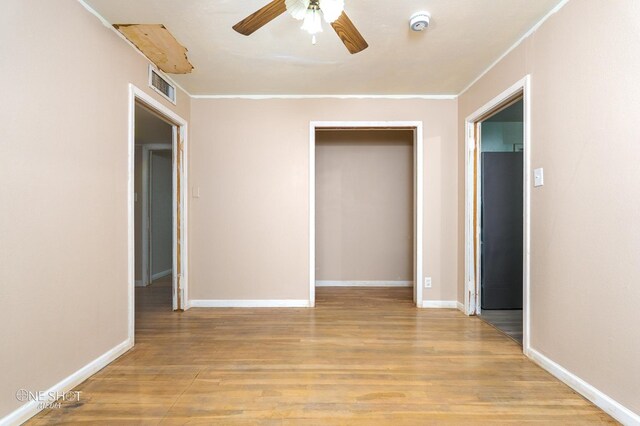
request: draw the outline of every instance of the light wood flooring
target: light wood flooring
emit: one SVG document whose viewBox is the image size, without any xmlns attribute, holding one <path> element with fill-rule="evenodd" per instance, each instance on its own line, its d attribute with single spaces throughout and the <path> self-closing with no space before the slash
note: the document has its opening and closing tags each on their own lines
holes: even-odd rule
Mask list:
<svg viewBox="0 0 640 426">
<path fill-rule="evenodd" d="M 183 313 L 170 313 L 170 288 L 167 282 L 136 290 L 136 345 L 132 350 L 79 386 L 81 402 L 42 412 L 30 424 L 119 424 L 336 425 L 520 424 L 525 423 L 576 425 L 614 423 L 610 417 L 523 356 L 519 345 L 479 319 L 467 317 L 455 309 L 416 309 L 411 302 L 411 288 L 318 288 L 316 309 L 223 309 L 195 308 Z"/>
</svg>

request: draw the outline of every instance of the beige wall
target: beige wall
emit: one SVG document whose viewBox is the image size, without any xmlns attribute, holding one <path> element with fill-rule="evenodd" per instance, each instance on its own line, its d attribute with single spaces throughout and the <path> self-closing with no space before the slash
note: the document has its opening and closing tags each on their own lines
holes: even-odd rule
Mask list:
<svg viewBox="0 0 640 426">
<path fill-rule="evenodd" d="M 424 246 L 424 273 L 433 277 L 433 289 L 424 289 L 425 300 L 455 300 L 457 295 L 457 249 L 458 181 L 456 162 L 458 154 L 456 121 L 457 105 L 455 100 L 312 99 L 296 100 L 240 100 L 193 99 L 192 104 L 192 142 L 190 146 L 190 184 L 200 187 L 201 197 L 190 201 L 190 264 L 190 299 L 308 299 L 308 257 L 309 245 L 308 224 L 309 122 L 315 120 L 418 120 L 424 122 L 424 186 L 425 208 Z"/>
<path fill-rule="evenodd" d="M 316 279 L 335 281 L 413 281 L 414 231 L 414 146 L 414 132 L 406 130 L 391 130 L 337 131 L 333 130 L 316 132 Z"/>
<path fill-rule="evenodd" d="M 75 1 L 8 0 L 4 2 L 0 19 L 0 78 L 5 83 L 0 111 L 2 119 L 2 141 L 0 145 L 0 173 L 3 201 L 0 205 L 0 306 L 0 367 L 0 418 L 22 405 L 15 397 L 16 390 L 44 391 L 125 340 L 127 336 L 127 262 L 128 82 L 145 89 L 147 82 L 147 61 Z M 190 101 L 179 91 L 177 107 L 158 99 L 185 118 L 189 118 Z"/>
<path fill-rule="evenodd" d="M 459 99 L 459 129 L 463 129 L 464 118 L 530 72 L 532 87 L 532 168 L 545 167 L 545 187 L 531 189 L 531 343 L 532 347 L 635 412 L 640 414 L 640 330 L 637 313 L 640 300 L 640 201 L 640 149 L 637 124 L 640 113 L 640 32 L 640 2 L 633 0 L 572 0 Z M 459 298 L 463 296 L 464 156 L 460 149 L 458 160 L 459 228 Z M 463 133 L 459 132 L 459 146 L 464 146 Z"/>
</svg>

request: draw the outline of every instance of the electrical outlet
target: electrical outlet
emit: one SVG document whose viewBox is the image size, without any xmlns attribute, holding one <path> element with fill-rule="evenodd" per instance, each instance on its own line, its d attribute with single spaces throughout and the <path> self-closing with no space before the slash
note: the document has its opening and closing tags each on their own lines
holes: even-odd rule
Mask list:
<svg viewBox="0 0 640 426">
<path fill-rule="evenodd" d="M 425 277 L 424 286 L 426 288 L 431 288 L 432 286 L 432 281 L 431 277 Z"/>
</svg>

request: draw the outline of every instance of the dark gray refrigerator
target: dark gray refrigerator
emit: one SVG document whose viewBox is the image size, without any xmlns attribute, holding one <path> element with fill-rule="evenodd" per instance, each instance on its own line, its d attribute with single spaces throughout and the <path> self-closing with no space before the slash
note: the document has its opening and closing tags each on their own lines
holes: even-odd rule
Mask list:
<svg viewBox="0 0 640 426">
<path fill-rule="evenodd" d="M 519 152 L 482 152 L 481 213 L 481 310 L 507 309 L 522 309 L 523 301 L 523 154 Z"/>
</svg>

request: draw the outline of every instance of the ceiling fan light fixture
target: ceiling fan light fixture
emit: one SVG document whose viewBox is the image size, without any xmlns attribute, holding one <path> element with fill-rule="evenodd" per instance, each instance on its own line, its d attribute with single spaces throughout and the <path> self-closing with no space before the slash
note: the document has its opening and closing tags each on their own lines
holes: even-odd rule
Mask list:
<svg viewBox="0 0 640 426">
<path fill-rule="evenodd" d="M 316 34 L 323 32 L 322 23 L 323 19 L 329 23 L 351 55 L 358 53 L 367 48 L 368 44 L 343 9 L 345 0 L 271 0 L 269 3 L 231 27 L 237 32 L 245 36 L 249 36 L 279 16 L 285 13 L 289 14 L 296 19 L 303 21 L 301 28 L 312 35 L 312 43 L 316 44 Z"/>
<path fill-rule="evenodd" d="M 292 17 L 298 20 L 303 20 L 305 17 L 310 4 L 310 0 L 285 0 L 285 5 L 287 10 Z"/>
<path fill-rule="evenodd" d="M 322 22 L 320 12 L 317 8 L 311 7 L 307 9 L 301 29 L 307 31 L 311 35 L 316 36 L 314 35 L 323 31 L 322 26 Z"/>
<path fill-rule="evenodd" d="M 330 24 L 336 21 L 340 16 L 344 10 L 344 0 L 319 0 L 319 6 L 322 12 L 325 21 Z"/>
</svg>

